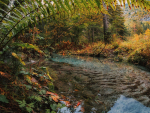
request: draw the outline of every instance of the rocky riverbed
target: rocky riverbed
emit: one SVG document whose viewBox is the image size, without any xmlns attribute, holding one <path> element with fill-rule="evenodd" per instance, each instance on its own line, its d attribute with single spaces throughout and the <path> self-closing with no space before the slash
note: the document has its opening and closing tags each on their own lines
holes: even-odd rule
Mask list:
<svg viewBox="0 0 150 113">
<path fill-rule="evenodd" d="M 120 96 L 121 95 L 123 95 L 127 97 L 133 98 L 146 106 L 150 107 L 150 73 L 146 71 L 140 69 L 133 66 L 120 63 L 115 63 L 106 59 L 104 59 L 100 61 L 98 59 L 96 60 L 92 58 L 73 58 L 71 63 L 69 65 L 69 60 L 66 56 L 66 58 L 57 58 L 51 59 L 54 61 L 48 61 L 44 62 L 44 66 L 49 66 L 52 68 L 57 71 L 57 73 L 58 79 L 54 82 L 55 86 L 55 89 L 58 94 L 63 95 L 70 101 L 71 101 L 73 105 L 77 101 L 81 101 L 85 104 L 83 104 L 83 109 L 84 107 L 86 113 L 97 113 L 108 112 L 115 103 Z M 66 61 L 68 63 L 63 63 Z M 76 63 L 79 62 L 80 64 Z"/>
</svg>

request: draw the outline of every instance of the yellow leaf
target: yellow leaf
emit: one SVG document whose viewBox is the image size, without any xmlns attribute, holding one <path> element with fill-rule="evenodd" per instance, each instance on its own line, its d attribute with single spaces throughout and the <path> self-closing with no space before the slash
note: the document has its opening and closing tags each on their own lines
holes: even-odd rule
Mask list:
<svg viewBox="0 0 150 113">
<path fill-rule="evenodd" d="M 12 56 L 13 56 L 19 60 L 24 66 L 25 64 L 24 60 L 23 62 L 21 58 L 22 57 L 19 57 L 16 53 L 12 52 Z"/>
<path fill-rule="evenodd" d="M 49 74 L 48 68 L 46 68 L 47 74 L 50 80 L 53 80 Z"/>
</svg>

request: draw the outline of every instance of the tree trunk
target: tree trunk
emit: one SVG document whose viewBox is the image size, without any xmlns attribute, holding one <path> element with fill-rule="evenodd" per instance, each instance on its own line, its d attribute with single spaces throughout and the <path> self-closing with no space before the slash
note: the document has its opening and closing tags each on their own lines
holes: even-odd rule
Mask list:
<svg viewBox="0 0 150 113">
<path fill-rule="evenodd" d="M 109 37 L 110 33 L 108 31 L 108 22 L 107 15 L 103 13 L 102 12 L 103 16 L 103 22 L 104 36 L 104 41 L 105 43 L 109 43 Z M 103 1 L 103 5 L 105 9 L 106 7 L 106 6 Z"/>
</svg>

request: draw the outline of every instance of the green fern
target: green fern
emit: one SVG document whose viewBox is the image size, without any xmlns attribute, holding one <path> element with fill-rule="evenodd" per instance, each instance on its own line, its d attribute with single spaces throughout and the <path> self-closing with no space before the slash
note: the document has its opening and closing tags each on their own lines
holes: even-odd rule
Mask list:
<svg viewBox="0 0 150 113">
<path fill-rule="evenodd" d="M 71 8 L 69 4 L 69 0 L 65 0 L 64 3 L 65 1 L 66 8 L 67 6 L 70 11 L 71 9 Z"/>
<path fill-rule="evenodd" d="M 49 4 L 47 0 L 43 1 L 47 4 L 48 4 L 48 8 L 52 10 L 51 11 L 53 12 L 53 15 L 55 15 L 55 12 L 53 7 L 50 3 Z"/>
<path fill-rule="evenodd" d="M 33 112 L 34 104 L 35 103 L 31 103 L 27 104 L 25 100 L 21 101 L 20 100 L 16 100 L 17 103 L 18 101 L 19 107 L 24 110 L 25 110 L 30 113 L 32 110 Z"/>
<path fill-rule="evenodd" d="M 42 101 L 42 97 L 38 96 L 32 96 L 28 98 L 38 101 L 36 102 L 41 102 Z"/>
<path fill-rule="evenodd" d="M 63 1 L 60 0 L 58 1 L 61 7 L 62 8 L 68 13 L 69 13 L 64 4 L 63 5 Z"/>
<path fill-rule="evenodd" d="M 0 95 L 0 102 L 9 103 L 8 100 L 7 100 L 5 95 Z"/>
<path fill-rule="evenodd" d="M 60 7 L 57 1 L 55 0 L 53 0 L 54 4 L 55 6 L 56 4 L 57 11 L 60 11 Z"/>
<path fill-rule="evenodd" d="M 26 105 L 26 101 L 25 100 L 21 101 L 20 100 L 16 100 L 16 102 L 18 102 L 20 108 L 24 108 Z"/>
</svg>

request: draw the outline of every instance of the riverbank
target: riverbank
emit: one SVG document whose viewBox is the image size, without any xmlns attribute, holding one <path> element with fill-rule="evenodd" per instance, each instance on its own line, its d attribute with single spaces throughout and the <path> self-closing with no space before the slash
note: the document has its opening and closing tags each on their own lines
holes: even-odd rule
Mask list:
<svg viewBox="0 0 150 113">
<path fill-rule="evenodd" d="M 114 35 L 113 40 L 110 44 L 103 44 L 105 43 L 100 41 L 84 45 L 84 43 L 80 49 L 74 49 L 67 50 L 67 48 L 63 48 L 59 53 L 63 55 L 68 55 L 72 54 L 73 55 L 90 56 L 101 57 L 108 58 L 114 61 L 120 62 L 123 61 L 131 63 L 135 65 L 140 65 L 150 69 L 150 41 L 149 34 L 150 30 L 147 30 L 145 33 L 145 35 L 140 34 L 140 35 L 135 34 L 135 35 L 131 37 L 127 37 L 126 40 L 122 40 L 118 38 L 117 39 Z"/>
</svg>

